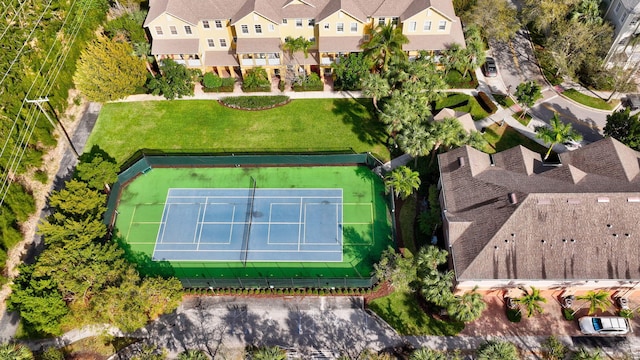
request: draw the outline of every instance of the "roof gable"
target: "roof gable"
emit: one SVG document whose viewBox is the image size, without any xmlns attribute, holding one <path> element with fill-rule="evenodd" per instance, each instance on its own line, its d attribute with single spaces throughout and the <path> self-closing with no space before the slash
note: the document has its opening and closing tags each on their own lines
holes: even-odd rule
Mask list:
<svg viewBox="0 0 640 360">
<path fill-rule="evenodd" d="M 355 0 L 330 0 L 328 4 L 324 7 L 317 17 L 317 21 L 319 22 L 340 11 L 349 16 L 362 23 L 366 20 L 367 16 L 363 10 L 358 5 Z"/>
</svg>

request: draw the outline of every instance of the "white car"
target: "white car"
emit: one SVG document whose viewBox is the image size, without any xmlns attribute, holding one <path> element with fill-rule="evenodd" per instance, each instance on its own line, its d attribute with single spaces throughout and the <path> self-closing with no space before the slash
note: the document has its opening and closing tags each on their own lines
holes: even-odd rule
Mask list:
<svg viewBox="0 0 640 360">
<path fill-rule="evenodd" d="M 588 335 L 627 335 L 630 331 L 630 325 L 628 319 L 621 317 L 610 316 L 598 317 L 591 317 L 587 316 L 579 319 L 579 325 L 583 334 Z"/>
</svg>

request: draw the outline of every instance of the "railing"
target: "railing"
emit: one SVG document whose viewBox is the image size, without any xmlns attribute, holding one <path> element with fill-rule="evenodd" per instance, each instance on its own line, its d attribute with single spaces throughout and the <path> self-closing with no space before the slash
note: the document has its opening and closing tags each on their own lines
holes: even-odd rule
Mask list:
<svg viewBox="0 0 640 360">
<path fill-rule="evenodd" d="M 192 67 L 198 67 L 202 64 L 200 59 L 191 59 L 189 60 L 188 61 L 188 65 Z"/>
<path fill-rule="evenodd" d="M 268 59 L 268 64 L 271 65 L 280 65 L 281 63 L 281 62 L 279 58 L 274 58 L 276 59 Z"/>
</svg>

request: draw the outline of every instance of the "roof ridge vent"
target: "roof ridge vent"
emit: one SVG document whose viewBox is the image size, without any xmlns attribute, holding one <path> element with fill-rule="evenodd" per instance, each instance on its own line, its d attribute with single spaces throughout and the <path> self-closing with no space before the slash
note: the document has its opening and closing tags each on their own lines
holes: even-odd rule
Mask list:
<svg viewBox="0 0 640 360">
<path fill-rule="evenodd" d="M 634 196 L 632 197 L 628 197 L 628 202 L 633 203 L 640 203 L 640 197 L 638 196 Z"/>
<path fill-rule="evenodd" d="M 510 193 L 509 192 L 508 197 L 509 203 L 513 205 L 518 203 L 518 201 L 516 193 L 512 193 L 514 192 Z"/>
<path fill-rule="evenodd" d="M 465 158 L 461 156 L 462 157 L 458 157 L 458 161 L 459 167 L 460 168 L 464 167 L 466 164 L 466 160 Z"/>
</svg>

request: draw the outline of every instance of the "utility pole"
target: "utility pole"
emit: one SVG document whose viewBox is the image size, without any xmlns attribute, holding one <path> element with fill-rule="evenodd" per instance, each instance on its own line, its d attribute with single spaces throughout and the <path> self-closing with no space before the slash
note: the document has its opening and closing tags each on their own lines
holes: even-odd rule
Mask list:
<svg viewBox="0 0 640 360">
<path fill-rule="evenodd" d="M 26 99 L 26 102 L 35 104 L 41 111 L 54 128 L 57 128 L 56 124 L 49 116 L 42 106 L 42 102 L 47 102 L 49 101 L 48 97 L 44 97 L 46 98 L 42 98 L 31 100 Z M 58 119 L 58 122 L 68 144 L 75 155 L 76 158 L 79 158 L 79 155 L 73 144 L 69 135 L 61 122 Z"/>
</svg>

